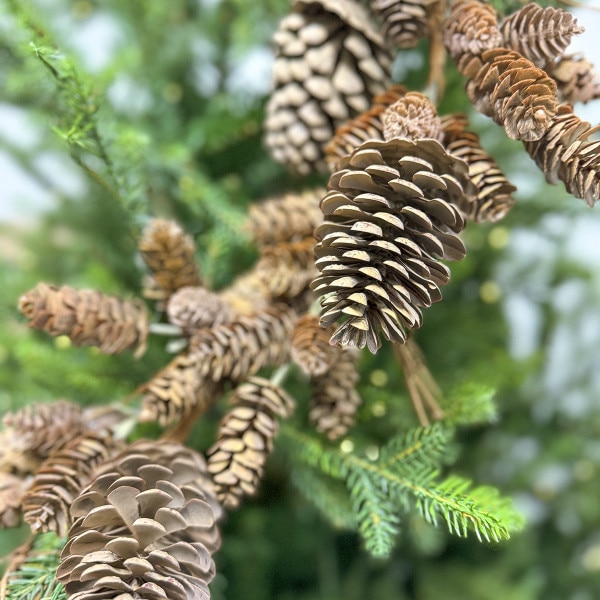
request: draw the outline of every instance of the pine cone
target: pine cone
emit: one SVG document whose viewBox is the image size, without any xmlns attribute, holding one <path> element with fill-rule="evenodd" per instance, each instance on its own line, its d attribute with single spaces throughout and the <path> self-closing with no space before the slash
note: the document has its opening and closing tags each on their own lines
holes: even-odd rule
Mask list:
<svg viewBox="0 0 600 600">
<path fill-rule="evenodd" d="M 276 417 L 287 418 L 293 411 L 294 403 L 284 390 L 264 379 L 254 376 L 236 389 L 229 400 L 234 407 L 224 416 L 219 428 L 219 439 L 208 451 L 208 468 L 216 485 L 220 502 L 227 508 L 236 508 L 244 495 L 253 495 L 262 476 L 265 462 L 273 447 L 273 441 L 278 431 L 278 422 Z"/>
<path fill-rule="evenodd" d="M 428 36 L 427 8 L 441 0 L 371 0 L 371 8 L 381 21 L 384 35 L 388 39 L 400 49 L 413 48 L 421 38 Z"/>
<path fill-rule="evenodd" d="M 481 66 L 467 84 L 467 92 L 471 100 L 479 111 L 493 118 L 496 123 L 503 125 L 509 138 L 529 141 L 539 139 L 547 129 L 557 107 L 556 84 L 544 71 L 536 67 L 529 61 L 516 52 L 500 48 L 485 51 L 477 61 Z"/>
<path fill-rule="evenodd" d="M 325 329 L 320 326 L 318 317 L 308 314 L 298 319 L 293 335 L 291 345 L 291 358 L 301 369 L 306 375 L 314 377 L 322 375 L 330 369 L 338 354 L 338 350 L 329 344 L 329 339 L 334 331 L 330 329 Z"/>
<path fill-rule="evenodd" d="M 327 191 L 320 187 L 298 193 L 289 193 L 279 197 L 272 198 L 250 205 L 248 212 L 248 217 L 245 227 L 256 244 L 262 246 L 285 242 L 299 241 L 304 238 L 312 236 L 315 228 L 322 220 L 322 214 L 319 208 L 319 202 Z"/>
<path fill-rule="evenodd" d="M 191 415 L 198 416 L 208 409 L 223 393 L 222 385 L 200 375 L 201 367 L 197 354 L 187 352 L 177 356 L 147 383 L 141 388 L 144 394 L 141 414 L 139 418 L 141 422 L 157 422 L 164 427 L 191 417 Z"/>
<path fill-rule="evenodd" d="M 442 137 L 441 122 L 431 101 L 424 95 L 418 92 L 408 92 L 383 112 L 382 117 L 384 139 L 408 139 L 415 140 L 427 138 L 440 141 Z"/>
<path fill-rule="evenodd" d="M 28 491 L 22 498 L 22 506 L 25 520 L 30 526 L 33 533 L 53 531 L 60 536 L 65 536 L 71 524 L 69 509 L 74 499 L 88 483 L 93 470 L 100 464 L 111 458 L 123 449 L 123 444 L 108 433 L 87 431 L 81 436 L 72 440 L 61 449 L 51 455 L 38 469 Z"/>
<path fill-rule="evenodd" d="M 451 6 L 451 10 L 444 29 L 444 43 L 449 53 L 457 63 L 463 75 L 470 76 L 461 69 L 468 62 L 464 59 L 479 56 L 485 51 L 502 45 L 502 35 L 498 27 L 496 11 L 491 5 L 474 0 L 454 0 Z"/>
<path fill-rule="evenodd" d="M 359 378 L 357 363 L 361 354 L 351 349 L 343 349 L 335 348 L 334 361 L 328 371 L 312 380 L 313 388 L 309 411 L 309 421 L 316 426 L 317 431 L 324 434 L 332 441 L 341 438 L 354 424 L 357 410 L 361 403 L 361 399 L 356 389 Z"/>
<path fill-rule="evenodd" d="M 444 136 L 444 145 L 449 153 L 467 163 L 469 177 L 477 189 L 477 194 L 473 196 L 464 196 L 466 201 L 459 206 L 467 219 L 477 222 L 482 222 L 486 221 L 495 222 L 503 218 L 509 211 L 515 203 L 512 193 L 517 189 L 506 178 L 498 166 L 493 157 L 481 148 L 478 136 L 474 133 L 466 131 L 467 119 L 464 115 L 458 114 L 442 117 L 442 124 Z"/>
<path fill-rule="evenodd" d="M 210 600 L 208 584 L 214 576 L 215 568 L 211 553 L 219 547 L 220 538 L 216 523 L 220 512 L 210 481 L 207 477 L 205 461 L 199 454 L 178 444 L 143 440 L 134 444 L 104 468 L 91 484 L 73 503 L 71 513 L 74 522 L 56 576 L 65 586 L 67 593 L 72 600 L 99 600 L 109 598 L 142 598 L 150 600 Z"/>
<path fill-rule="evenodd" d="M 314 252 L 315 240 L 313 236 L 294 242 L 281 242 L 275 245 L 262 247 L 260 258 L 255 268 L 257 276 L 263 283 L 273 300 L 283 300 L 295 298 L 308 288 L 310 283 L 316 274 L 316 269 L 314 263 Z"/>
<path fill-rule="evenodd" d="M 311 285 L 316 292 L 325 296 L 322 303 L 321 325 L 328 326 L 343 316 L 346 320 L 331 337 L 331 343 L 369 348 L 374 354 L 380 345 L 377 327 L 381 328 L 386 339 L 401 342 L 406 338 L 406 330 L 421 326 L 420 306 L 428 306 L 442 298 L 439 286 L 449 282 L 450 271 L 436 257 L 454 260 L 464 257 L 465 249 L 457 234 L 465 225 L 457 205 L 463 202 L 464 189 L 471 191 L 465 162 L 450 156 L 436 140 L 391 140 L 387 142 L 367 142 L 341 163 L 341 169 L 330 177 L 328 193 L 320 205 L 326 220 L 317 230 L 316 263 L 321 272 Z"/>
<path fill-rule="evenodd" d="M 534 3 L 530 3 L 504 19 L 500 27 L 504 41 L 501 45 L 516 51 L 539 67 L 544 68 L 562 56 L 570 43 L 572 37 L 583 32 L 584 28 L 578 25 L 577 21 L 571 13 L 551 7 L 543 8 Z"/>
<path fill-rule="evenodd" d="M 285 305 L 276 305 L 251 316 L 242 316 L 230 323 L 219 326 L 209 330 L 200 330 L 191 338 L 190 351 L 199 366 L 199 376 L 216 382 L 225 378 L 238 383 L 264 366 L 276 366 L 286 361 L 289 354 L 289 342 L 297 317 L 294 310 Z"/>
<path fill-rule="evenodd" d="M 18 526 L 21 521 L 22 512 L 21 509 L 21 499 L 29 487 L 30 483 L 30 479 L 25 479 L 9 473 L 0 472 L 0 528 L 9 528 Z"/>
<path fill-rule="evenodd" d="M 556 184 L 559 180 L 563 182 L 567 191 L 577 197 L 585 200 L 591 208 L 600 197 L 600 140 L 588 139 L 599 130 L 574 114 L 571 105 L 559 105 L 558 111 L 544 135 L 537 141 L 525 143 L 525 149 L 544 173 L 548 182 Z"/>
<path fill-rule="evenodd" d="M 276 160 L 288 166 L 292 171 L 305 175 L 316 170 L 325 171 L 326 167 L 323 158 L 323 147 L 331 138 L 337 126 L 367 109 L 373 96 L 384 90 L 391 77 L 391 57 L 364 8 L 352 0 L 296 0 L 293 12 L 283 19 L 275 36 L 276 55 L 273 73 L 274 89 L 267 106 L 265 142 Z"/>
<path fill-rule="evenodd" d="M 249 316 L 253 314 L 267 309 L 272 304 L 269 292 L 255 270 L 251 270 L 240 275 L 227 287 L 219 291 L 219 295 L 223 301 L 227 303 L 237 315 Z"/>
<path fill-rule="evenodd" d="M 115 354 L 138 345 L 134 356 L 138 357 L 145 352 L 148 332 L 148 326 L 146 309 L 142 302 L 122 300 L 114 296 L 108 296 L 96 290 L 77 290 L 68 286 L 57 287 L 40 282 L 37 287 L 23 295 L 19 301 L 19 309 L 30 321 L 30 326 L 39 329 L 43 329 L 52 336 L 67 335 L 75 346 L 97 346 L 99 350 L 108 354 Z"/>
<path fill-rule="evenodd" d="M 333 172 L 339 169 L 339 160 L 348 156 L 364 142 L 376 140 L 383 141 L 383 127 L 382 116 L 387 108 L 405 95 L 408 91 L 403 86 L 395 84 L 391 86 L 384 92 L 374 97 L 371 108 L 355 118 L 348 121 L 336 129 L 334 136 L 325 148 L 325 157 L 329 170 Z"/>
<path fill-rule="evenodd" d="M 165 299 L 175 291 L 186 286 L 198 286 L 202 285 L 201 275 L 194 259 L 195 251 L 195 245 L 193 240 L 176 222 L 163 219 L 153 219 L 145 229 L 138 245 L 142 258 L 151 271 L 157 285 L 163 290 Z"/>
<path fill-rule="evenodd" d="M 594 66 L 582 55 L 564 56 L 558 61 L 547 68 L 549 75 L 556 81 L 558 88 L 558 96 L 562 103 L 569 104 L 573 104 L 577 102 L 587 103 L 591 100 L 600 98 L 600 77 L 594 69 Z"/>
<path fill-rule="evenodd" d="M 168 301 L 167 308 L 167 315 L 170 323 L 179 326 L 189 335 L 195 330 L 219 325 L 231 321 L 234 315 L 232 308 L 217 294 L 199 286 L 194 287 L 186 286 L 175 291 Z"/>
</svg>

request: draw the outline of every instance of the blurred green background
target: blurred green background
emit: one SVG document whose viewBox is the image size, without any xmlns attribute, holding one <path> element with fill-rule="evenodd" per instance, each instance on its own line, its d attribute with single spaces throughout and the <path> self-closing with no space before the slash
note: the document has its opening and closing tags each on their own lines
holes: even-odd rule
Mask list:
<svg viewBox="0 0 600 600">
<path fill-rule="evenodd" d="M 0 313 L 0 413 L 37 401 L 66 397 L 88 405 L 124 398 L 168 361 L 164 339 L 153 339 L 144 361 L 99 355 L 94 349 L 78 349 L 27 328 L 16 309 L 19 296 L 40 281 L 139 296 L 143 270 L 136 253 L 135 236 L 150 214 L 177 218 L 195 238 L 204 275 L 218 289 L 253 263 L 256 254 L 239 230 L 248 203 L 324 180 L 293 178 L 269 158 L 261 144 L 261 129 L 272 61 L 270 37 L 289 6 L 287 0 L 127 0 L 41 0 L 30 4 L 0 0 Z M 225 522 L 223 548 L 217 556 L 218 575 L 211 586 L 214 599 L 277 600 L 461 600 L 595 600 L 600 592 L 600 215 L 558 188 L 549 186 L 520 146 L 487 119 L 473 114 L 472 122 L 486 147 L 518 187 L 516 207 L 500 225 L 468 226 L 464 237 L 469 253 L 463 262 L 452 265 L 453 281 L 444 291 L 444 301 L 427 310 L 418 339 L 443 390 L 470 382 L 495 385 L 499 419 L 492 425 L 461 430 L 457 472 L 513 496 L 529 525 L 508 542 L 490 546 L 449 536 L 418 519 L 405 523 L 402 538 L 389 562 L 369 558 L 355 535 L 331 528 L 288 482 L 284 463 L 275 452 L 260 494 Z M 83 74 L 93 96 L 97 96 L 99 129 L 114 159 L 112 173 L 102 170 L 115 193 L 87 178 L 72 157 L 95 169 L 94 155 L 68 137 L 70 108 L 29 46 L 32 22 L 44 28 Z M 382 428 L 414 426 L 409 400 L 389 350 L 362 359 L 360 391 L 366 401 L 359 415 L 359 427 Z M 418 90 L 426 79 L 426 44 L 397 56 L 396 80 Z M 439 112 L 470 111 L 459 75 L 449 67 L 447 92 Z M 594 12 L 583 10 L 577 16 L 588 29 L 579 44 L 593 46 Z M 23 529 L 0 533 L 0 549 L 5 553 L 26 535 Z M 381 398 L 392 399 L 399 409 L 381 415 Z M 586 119 L 600 122 L 600 106 L 586 106 Z"/>
</svg>

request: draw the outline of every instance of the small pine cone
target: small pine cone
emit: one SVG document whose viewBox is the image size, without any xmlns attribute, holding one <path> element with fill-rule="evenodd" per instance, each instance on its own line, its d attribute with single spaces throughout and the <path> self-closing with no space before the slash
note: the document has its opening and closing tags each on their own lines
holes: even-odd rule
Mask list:
<svg viewBox="0 0 600 600">
<path fill-rule="evenodd" d="M 314 230 L 322 220 L 322 214 L 319 208 L 319 202 L 326 192 L 324 188 L 319 187 L 296 193 L 289 193 L 279 197 L 272 198 L 250 205 L 248 212 L 248 217 L 245 227 L 253 240 L 258 246 L 264 246 L 284 242 L 296 241 L 313 235 Z"/>
<path fill-rule="evenodd" d="M 216 326 L 231 321 L 234 313 L 231 307 L 217 294 L 201 286 L 192 287 L 187 285 L 173 293 L 167 304 L 167 314 L 169 322 L 182 328 L 186 334 L 190 335 L 195 330 L 203 328 Z"/>
<path fill-rule="evenodd" d="M 511 194 L 517 189 L 507 179 L 498 166 L 493 157 L 481 148 L 477 134 L 465 130 L 467 119 L 464 115 L 456 114 L 442 117 L 442 122 L 444 137 L 444 145 L 449 153 L 465 161 L 468 166 L 468 174 L 477 191 L 476 196 L 465 196 L 465 202 L 459 206 L 467 219 L 477 222 L 495 222 L 503 218 L 509 211 L 516 201 Z"/>
<path fill-rule="evenodd" d="M 229 400 L 233 406 L 220 423 L 218 440 L 208 451 L 208 470 L 212 475 L 220 502 L 227 508 L 236 508 L 244 495 L 251 495 L 255 493 L 263 473 L 265 462 L 273 447 L 273 442 L 279 427 L 277 417 L 286 418 L 293 412 L 294 403 L 284 390 L 262 378 L 254 377 L 249 379 L 235 390 Z"/>
<path fill-rule="evenodd" d="M 174 358 L 165 368 L 160 371 L 147 383 L 141 388 L 144 395 L 142 403 L 142 409 L 139 419 L 143 422 L 157 422 L 163 426 L 170 425 L 191 417 L 191 415 L 198 416 L 208 409 L 222 395 L 222 386 L 200 375 L 201 366 L 197 356 L 191 353 L 182 353 Z"/>
<path fill-rule="evenodd" d="M 382 22 L 382 27 L 385 38 L 399 48 L 403 49 L 415 47 L 419 40 L 427 36 L 428 32 L 427 11 L 430 6 L 439 2 L 441 0 L 371 0 L 370 4 L 373 11 Z"/>
<path fill-rule="evenodd" d="M 152 273 L 156 285 L 163 290 L 165 299 L 175 291 L 185 286 L 202 286 L 202 279 L 197 265 L 194 259 L 195 251 L 195 245 L 192 237 L 186 234 L 179 224 L 173 221 L 162 219 L 153 219 L 145 229 L 138 243 L 139 250 L 144 261 Z"/>
<path fill-rule="evenodd" d="M 199 366 L 199 373 L 201 377 L 217 382 L 223 379 L 228 379 L 234 382 L 238 382 L 255 373 L 264 366 L 276 366 L 286 361 L 289 355 L 290 338 L 297 319 L 295 311 L 282 303 L 249 316 L 242 316 L 230 323 L 213 328 L 199 331 L 191 338 L 190 352 Z"/>
<path fill-rule="evenodd" d="M 320 326 L 318 317 L 311 315 L 306 315 L 298 320 L 293 335 L 291 345 L 291 358 L 301 369 L 307 375 L 313 377 L 322 375 L 329 370 L 336 358 L 339 351 L 328 343 L 333 331 L 330 329 L 325 329 Z"/>
<path fill-rule="evenodd" d="M 496 123 L 503 125 L 508 136 L 512 139 L 531 141 L 538 139 L 544 134 L 557 108 L 556 83 L 542 70 L 534 66 L 529 60 L 522 57 L 519 53 L 501 48 L 485 51 L 481 56 L 481 66 L 471 80 L 467 84 L 467 92 L 471 100 L 479 111 L 493 118 Z"/>
<path fill-rule="evenodd" d="M 383 127 L 382 116 L 386 109 L 404 96 L 407 92 L 406 88 L 398 84 L 394 84 L 381 94 L 374 97 L 371 108 L 355 118 L 348 121 L 336 129 L 334 136 L 325 148 L 325 157 L 328 167 L 331 172 L 338 170 L 339 160 L 349 155 L 364 142 L 376 140 L 383 141 Z"/>
<path fill-rule="evenodd" d="M 567 191 L 577 197 L 583 198 L 590 208 L 600 199 L 600 140 L 588 139 L 600 128 L 591 126 L 589 122 L 581 120 L 569 105 L 559 105 L 559 109 L 542 138 L 533 142 L 524 143 L 525 149 L 544 173 L 547 181 L 554 184 L 562 180 Z"/>
<path fill-rule="evenodd" d="M 220 538 L 216 523 L 218 506 L 211 483 L 206 474 L 206 463 L 199 454 L 176 443 L 140 441 L 133 444 L 101 470 L 94 480 L 73 502 L 71 512 L 73 522 L 56 576 L 64 585 L 69 598 L 76 600 L 101 600 L 109 598 L 142 598 L 150 600 L 210 600 L 208 584 L 214 576 L 215 566 L 211 554 L 219 546 Z"/>
<path fill-rule="evenodd" d="M 65 536 L 71 524 L 69 509 L 74 499 L 88 483 L 94 468 L 114 456 L 123 449 L 123 444 L 105 431 L 96 432 L 88 431 L 81 436 L 72 440 L 61 449 L 51 455 L 38 469 L 28 491 L 22 498 L 22 507 L 25 521 L 29 524 L 33 533 L 53 531 L 60 536 Z"/>
<path fill-rule="evenodd" d="M 148 333 L 148 324 L 146 308 L 141 301 L 122 300 L 114 296 L 109 296 L 95 290 L 77 290 L 68 286 L 57 287 L 40 282 L 37 287 L 21 296 L 18 309 L 30 320 L 30 326 L 39 329 L 43 329 L 52 336 L 67 335 L 75 346 L 96 346 L 101 351 L 108 354 L 115 354 L 137 345 L 136 358 L 145 352 Z"/>
<path fill-rule="evenodd" d="M 503 46 L 516 51 L 539 67 L 544 68 L 562 56 L 570 43 L 572 37 L 583 32 L 584 28 L 578 25 L 576 18 L 570 13 L 557 8 L 549 7 L 543 8 L 534 3 L 530 3 L 504 19 L 500 26 L 500 30 L 504 41 Z"/>
<path fill-rule="evenodd" d="M 424 95 L 418 92 L 409 92 L 384 111 L 382 117 L 384 138 L 388 140 L 393 139 L 408 139 L 415 140 L 428 138 L 440 141 L 442 137 L 442 131 L 441 122 L 431 101 Z"/>
<path fill-rule="evenodd" d="M 564 56 L 558 61 L 549 67 L 547 67 L 548 73 L 556 82 L 558 87 L 558 95 L 561 102 L 567 104 L 573 104 L 577 102 L 587 103 L 591 100 L 600 98 L 600 77 L 594 69 L 594 67 L 583 55 L 575 55 L 571 56 Z"/>
<path fill-rule="evenodd" d="M 2 433 L 5 443 L 0 444 L 0 470 L 25 474 L 34 471 L 40 462 L 62 447 L 68 442 L 79 435 L 83 430 L 81 406 L 61 400 L 45 404 L 37 404 L 29 405 L 14 413 L 9 413 L 4 416 L 3 421 L 5 429 Z"/>
<path fill-rule="evenodd" d="M 267 289 L 262 281 L 258 276 L 254 269 L 244 273 L 239 276 L 228 286 L 219 291 L 219 295 L 223 301 L 227 303 L 237 315 L 249 316 L 257 312 L 267 309 L 271 304 L 271 299 Z"/>
<path fill-rule="evenodd" d="M 294 172 L 305 175 L 315 171 L 326 171 L 326 166 L 323 159 L 323 147 L 331 138 L 337 126 L 367 109 L 373 97 L 384 90 L 391 77 L 392 58 L 367 12 L 358 2 L 351 0 L 296 0 L 292 13 L 282 20 L 274 37 L 276 56 L 273 72 L 274 90 L 267 105 L 265 125 L 266 133 L 265 142 L 276 160 L 286 165 Z"/>
<path fill-rule="evenodd" d="M 261 280 L 273 300 L 282 300 L 291 299 L 298 296 L 308 288 L 310 283 L 316 274 L 316 269 L 314 263 L 314 252 L 315 240 L 313 236 L 294 242 L 283 242 L 270 246 L 262 247 L 260 258 L 255 267 L 257 277 Z"/>
<path fill-rule="evenodd" d="M 29 487 L 30 483 L 30 479 L 25 479 L 9 473 L 0 472 L 0 528 L 9 528 L 18 526 L 20 524 L 22 515 L 21 502 L 23 496 Z"/>
<path fill-rule="evenodd" d="M 354 424 L 357 410 L 361 403 L 361 399 L 356 389 L 359 378 L 357 365 L 360 354 L 354 350 L 335 348 L 336 352 L 335 360 L 328 371 L 312 380 L 313 388 L 309 411 L 309 421 L 315 425 L 317 431 L 324 434 L 332 441 L 341 438 Z"/>
<path fill-rule="evenodd" d="M 454 0 L 451 6 L 451 10 L 444 29 L 444 43 L 451 56 L 458 64 L 459 68 L 464 75 L 470 76 L 460 68 L 468 64 L 465 58 L 477 57 L 485 51 L 502 45 L 502 35 L 498 27 L 496 10 L 490 5 L 474 0 Z"/>
<path fill-rule="evenodd" d="M 387 142 L 367 142 L 341 163 L 341 169 L 332 175 L 329 182 L 330 191 L 320 204 L 326 220 L 317 230 L 316 263 L 321 272 L 311 284 L 316 293 L 323 295 L 321 323 L 325 328 L 344 316 L 346 320 L 331 337 L 331 343 L 369 348 L 374 354 L 380 346 L 378 326 L 387 340 L 404 342 L 406 331 L 421 325 L 422 316 L 419 307 L 428 306 L 441 299 L 440 286 L 449 282 L 450 272 L 438 259 L 456 260 L 464 257 L 465 249 L 457 234 L 464 228 L 464 220 L 458 207 L 466 190 L 473 194 L 465 162 L 450 156 L 438 141 L 427 140 L 391 140 Z"/>
</svg>

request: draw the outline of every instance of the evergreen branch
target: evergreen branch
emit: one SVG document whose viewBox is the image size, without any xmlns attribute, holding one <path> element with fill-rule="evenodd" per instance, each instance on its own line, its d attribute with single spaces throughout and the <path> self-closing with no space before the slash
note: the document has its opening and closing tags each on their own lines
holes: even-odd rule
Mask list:
<svg viewBox="0 0 600 600">
<path fill-rule="evenodd" d="M 460 386 L 449 394 L 447 398 L 446 415 L 446 422 L 458 425 L 470 425 L 494 422 L 497 418 L 497 410 L 493 400 L 495 395 L 495 389 L 484 384 L 472 383 L 471 382 Z"/>
</svg>

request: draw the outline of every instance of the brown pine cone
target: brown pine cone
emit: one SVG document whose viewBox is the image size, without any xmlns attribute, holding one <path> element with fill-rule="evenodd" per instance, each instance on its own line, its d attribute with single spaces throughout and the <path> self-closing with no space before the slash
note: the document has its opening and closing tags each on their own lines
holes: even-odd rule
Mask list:
<svg viewBox="0 0 600 600">
<path fill-rule="evenodd" d="M 30 320 L 30 326 L 39 329 L 43 329 L 52 336 L 67 335 L 75 346 L 96 346 L 101 351 L 108 354 L 116 354 L 137 345 L 135 356 L 139 357 L 145 352 L 148 333 L 147 310 L 141 301 L 122 300 L 114 296 L 108 296 L 96 290 L 77 290 L 68 286 L 57 287 L 40 282 L 37 287 L 21 296 L 18 309 Z"/>
<path fill-rule="evenodd" d="M 10 473 L 0 472 L 0 528 L 9 528 L 19 526 L 22 517 L 21 502 L 23 496 L 29 487 L 31 482 L 30 478 L 22 478 Z"/>
<path fill-rule="evenodd" d="M 558 95 L 561 102 L 567 104 L 573 104 L 577 102 L 587 103 L 591 100 L 600 98 L 600 76 L 595 70 L 593 65 L 582 55 L 571 55 L 564 56 L 547 68 L 548 74 L 556 81 L 558 88 Z"/>
<path fill-rule="evenodd" d="M 324 434 L 331 440 L 336 440 L 345 435 L 354 424 L 357 410 L 361 403 L 361 399 L 356 389 L 359 378 L 357 366 L 360 355 L 356 350 L 335 348 L 334 360 L 327 372 L 312 379 L 313 388 L 309 411 L 309 421 L 315 425 L 317 431 Z"/>
<path fill-rule="evenodd" d="M 289 193 L 250 205 L 245 227 L 254 242 L 259 246 L 264 246 L 284 242 L 298 241 L 304 238 L 312 236 L 316 227 L 322 220 L 322 214 L 319 208 L 319 202 L 326 192 L 324 188 L 320 187 L 296 193 Z"/>
<path fill-rule="evenodd" d="M 231 321 L 234 316 L 234 310 L 219 295 L 201 286 L 186 286 L 175 291 L 169 299 L 167 306 L 167 314 L 169 322 L 182 328 L 188 336 L 195 330 L 219 325 Z"/>
<path fill-rule="evenodd" d="M 218 440 L 208 451 L 208 470 L 212 475 L 220 501 L 225 508 L 236 508 L 244 495 L 253 495 L 262 477 L 265 462 L 273 447 L 273 442 L 279 427 L 277 417 L 286 418 L 293 412 L 294 403 L 284 390 L 263 378 L 253 377 L 236 389 L 229 400 L 233 406 L 220 423 Z"/>
<path fill-rule="evenodd" d="M 396 139 L 408 139 L 415 140 L 428 138 L 440 141 L 442 137 L 441 123 L 434 106 L 426 96 L 418 92 L 408 92 L 382 113 L 383 132 L 385 140 Z"/>
<path fill-rule="evenodd" d="M 479 111 L 493 118 L 496 123 L 503 125 L 508 136 L 512 139 L 531 141 L 538 139 L 544 134 L 557 108 L 556 83 L 542 70 L 534 66 L 529 60 L 522 57 L 519 53 L 502 48 L 484 51 L 479 60 L 481 65 L 467 84 L 467 92 L 471 100 Z"/>
<path fill-rule="evenodd" d="M 442 116 L 442 123 L 444 138 L 444 145 L 449 153 L 465 161 L 468 166 L 468 174 L 477 191 L 476 195 L 465 195 L 465 202 L 459 206 L 467 219 L 477 222 L 495 222 L 503 218 L 509 211 L 515 203 L 512 193 L 517 189 L 507 179 L 491 155 L 481 148 L 477 134 L 464 130 L 468 123 L 466 117 L 461 114 Z"/>
<path fill-rule="evenodd" d="M 367 12 L 358 2 L 351 0 L 295 0 L 292 13 L 282 20 L 274 38 L 276 55 L 273 73 L 274 89 L 267 104 L 265 126 L 266 131 L 265 142 L 275 159 L 289 167 L 292 171 L 303 175 L 327 169 L 323 157 L 323 147 L 331 138 L 337 126 L 367 109 L 373 97 L 384 90 L 391 77 L 391 57 Z"/>
<path fill-rule="evenodd" d="M 294 330 L 291 343 L 291 358 L 307 376 L 313 377 L 322 375 L 329 370 L 339 353 L 338 349 L 328 343 L 333 332 L 331 328 L 327 329 L 320 326 L 318 317 L 307 314 L 299 319 Z"/>
<path fill-rule="evenodd" d="M 167 298 L 176 290 L 186 286 L 202 286 L 202 279 L 197 265 L 194 258 L 195 254 L 195 245 L 193 240 L 176 222 L 164 219 L 153 219 L 144 230 L 138 245 L 142 258 L 150 270 L 157 285 L 163 292 L 163 299 Z"/>
<path fill-rule="evenodd" d="M 57 577 L 64 585 L 69 597 L 79 600 L 99 600 L 107 598 L 146 598 L 150 600 L 210 600 L 208 584 L 214 576 L 215 568 L 211 553 L 219 548 L 220 538 L 216 523 L 221 513 L 210 481 L 206 475 L 206 463 L 199 454 L 178 444 L 143 440 L 133 444 L 118 457 L 101 469 L 95 479 L 73 502 L 71 513 L 74 523 L 69 533 L 69 539 L 63 551 Z"/>
<path fill-rule="evenodd" d="M 530 3 L 505 18 L 499 27 L 504 41 L 501 45 L 517 52 L 534 63 L 538 67 L 544 68 L 562 56 L 569 45 L 572 37 L 583 32 L 584 28 L 578 25 L 576 18 L 570 13 L 557 8 L 549 7 L 544 8 L 534 3 Z"/>
</svg>

